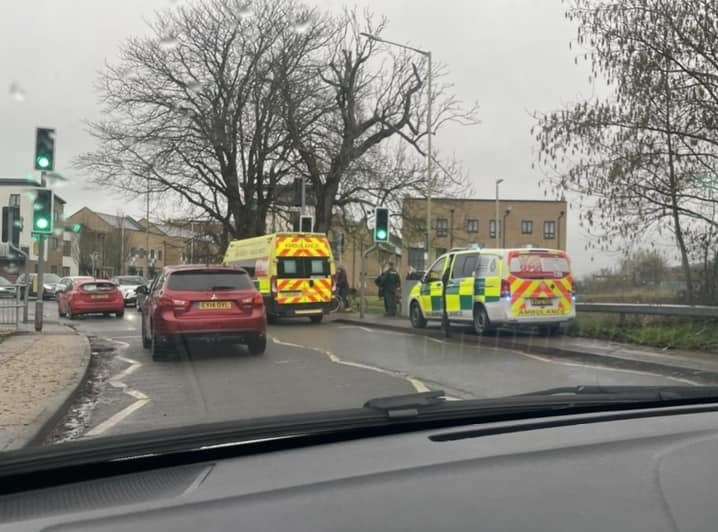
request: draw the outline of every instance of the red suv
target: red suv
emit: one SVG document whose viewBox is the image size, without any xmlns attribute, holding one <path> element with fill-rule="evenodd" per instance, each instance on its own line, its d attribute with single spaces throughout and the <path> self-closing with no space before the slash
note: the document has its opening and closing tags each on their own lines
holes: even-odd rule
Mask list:
<svg viewBox="0 0 718 532">
<path fill-rule="evenodd" d="M 142 308 L 142 336 L 143 346 L 151 349 L 153 359 L 159 359 L 165 351 L 175 346 L 180 338 L 194 338 L 221 339 L 246 344 L 251 354 L 262 354 L 266 348 L 266 317 L 263 299 L 245 270 L 214 266 L 194 266 L 187 265 L 166 267 L 149 288 L 145 287 L 137 288 L 141 292 L 148 292 Z"/>
</svg>

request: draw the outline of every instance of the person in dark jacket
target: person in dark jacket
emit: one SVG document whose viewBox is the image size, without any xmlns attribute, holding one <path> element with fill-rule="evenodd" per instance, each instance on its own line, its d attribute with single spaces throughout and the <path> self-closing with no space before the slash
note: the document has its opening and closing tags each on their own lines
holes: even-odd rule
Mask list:
<svg viewBox="0 0 718 532">
<path fill-rule="evenodd" d="M 381 276 L 381 287 L 383 295 L 386 315 L 389 316 L 396 316 L 397 311 L 398 297 L 401 283 L 401 279 L 399 274 L 394 267 L 394 263 L 390 262 L 387 269 Z"/>
</svg>

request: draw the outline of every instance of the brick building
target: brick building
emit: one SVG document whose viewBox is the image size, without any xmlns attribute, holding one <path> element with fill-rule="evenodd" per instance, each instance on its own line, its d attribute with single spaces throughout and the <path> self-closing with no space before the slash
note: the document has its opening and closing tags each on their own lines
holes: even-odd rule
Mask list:
<svg viewBox="0 0 718 532">
<path fill-rule="evenodd" d="M 489 199 L 431 198 L 431 241 L 430 245 L 429 262 L 449 249 L 475 244 L 485 247 L 523 247 L 528 245 L 566 250 L 566 223 L 567 203 L 563 201 L 535 200 L 499 200 L 499 222 L 496 221 L 496 200 Z M 408 198 L 404 201 L 402 217 L 403 250 L 402 257 L 402 272 L 408 271 L 410 267 L 416 270 L 425 270 L 426 212 L 426 198 Z"/>
</svg>

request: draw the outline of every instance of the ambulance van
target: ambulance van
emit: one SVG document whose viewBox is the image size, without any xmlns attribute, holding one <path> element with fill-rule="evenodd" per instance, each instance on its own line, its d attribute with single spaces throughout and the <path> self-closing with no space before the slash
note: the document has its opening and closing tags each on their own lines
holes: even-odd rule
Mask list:
<svg viewBox="0 0 718 532">
<path fill-rule="evenodd" d="M 431 266 L 422 279 L 412 290 L 409 297 L 409 314 L 412 327 L 423 328 L 429 320 L 442 320 L 445 300 L 449 323 L 471 324 L 479 335 L 503 327 L 538 327 L 545 335 L 557 334 L 575 318 L 574 282 L 568 255 L 562 250 L 527 248 L 505 249 L 490 249 L 468 248 L 453 250 L 439 257 Z"/>
<path fill-rule="evenodd" d="M 254 280 L 257 288 L 264 297 L 268 320 L 272 321 L 279 317 L 308 317 L 313 323 L 319 323 L 332 307 L 334 263 L 331 247 L 326 235 L 318 233 L 277 233 L 264 236 L 232 241 L 228 247 L 223 261 L 223 265 L 245 269 Z"/>
</svg>

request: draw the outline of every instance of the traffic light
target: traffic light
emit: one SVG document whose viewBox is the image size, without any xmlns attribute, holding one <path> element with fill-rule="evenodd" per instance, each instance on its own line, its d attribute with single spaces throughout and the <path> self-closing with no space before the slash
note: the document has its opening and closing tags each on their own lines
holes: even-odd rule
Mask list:
<svg viewBox="0 0 718 532">
<path fill-rule="evenodd" d="M 70 228 L 72 232 L 77 234 L 82 232 L 82 224 L 76 223 L 77 224 L 73 224 Z"/>
<path fill-rule="evenodd" d="M 36 128 L 36 144 L 34 166 L 35 170 L 48 171 L 54 170 L 54 156 L 55 130 L 47 128 Z"/>
<path fill-rule="evenodd" d="M 2 241 L 10 243 L 19 248 L 19 240 L 22 227 L 22 220 L 20 216 L 20 209 L 16 206 L 8 206 L 2 208 Z"/>
<path fill-rule="evenodd" d="M 53 194 L 51 190 L 43 189 L 37 191 L 34 206 L 32 232 L 39 234 L 52 234 L 53 230 Z"/>
<path fill-rule="evenodd" d="M 300 221 L 300 231 L 303 232 L 312 232 L 313 228 L 313 217 L 311 216 L 301 216 Z"/>
<path fill-rule="evenodd" d="M 387 208 L 375 208 L 375 218 L 374 241 L 377 242 L 388 242 L 390 233 L 389 228 L 389 212 Z"/>
</svg>

